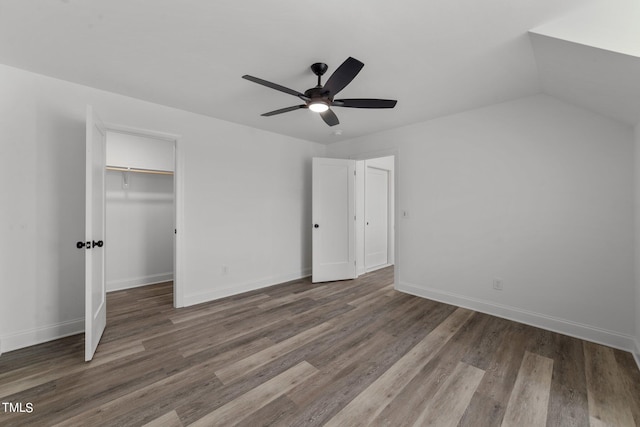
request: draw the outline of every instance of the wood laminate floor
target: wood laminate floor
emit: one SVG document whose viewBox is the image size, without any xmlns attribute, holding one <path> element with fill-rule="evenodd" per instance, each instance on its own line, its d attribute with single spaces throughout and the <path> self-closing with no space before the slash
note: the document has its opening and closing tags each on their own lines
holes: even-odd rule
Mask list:
<svg viewBox="0 0 640 427">
<path fill-rule="evenodd" d="M 313 285 L 304 279 L 184 309 L 172 309 L 172 283 L 112 293 L 108 296 L 108 327 L 92 363 L 83 362 L 83 336 L 75 336 L 5 354 L 0 357 L 0 401 L 33 405 L 32 413 L 6 413 L 0 408 L 0 425 L 71 426 L 189 426 L 265 426 L 365 425 L 384 426 L 640 426 L 640 372 L 629 353 L 449 305 L 394 292 L 392 267 L 349 281 Z"/>
</svg>

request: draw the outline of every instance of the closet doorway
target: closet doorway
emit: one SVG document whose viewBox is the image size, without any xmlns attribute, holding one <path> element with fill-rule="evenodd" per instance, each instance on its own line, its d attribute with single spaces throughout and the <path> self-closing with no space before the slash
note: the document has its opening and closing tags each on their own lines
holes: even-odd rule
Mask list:
<svg viewBox="0 0 640 427">
<path fill-rule="evenodd" d="M 365 271 L 371 271 L 389 265 L 389 192 L 389 185 L 390 179 L 388 170 L 373 166 L 366 165 L 365 188 Z"/>
<path fill-rule="evenodd" d="M 356 219 L 356 236 L 358 275 L 369 272 L 395 264 L 395 155 L 356 161 Z"/>
<path fill-rule="evenodd" d="M 173 282 L 173 296 L 174 306 L 178 306 L 175 280 L 176 242 L 176 185 L 175 175 L 176 139 L 149 134 L 108 128 L 106 135 L 106 166 L 105 189 L 106 230 L 105 239 L 108 243 L 105 247 L 106 251 L 105 270 L 107 292 L 122 290 L 166 282 Z"/>
</svg>

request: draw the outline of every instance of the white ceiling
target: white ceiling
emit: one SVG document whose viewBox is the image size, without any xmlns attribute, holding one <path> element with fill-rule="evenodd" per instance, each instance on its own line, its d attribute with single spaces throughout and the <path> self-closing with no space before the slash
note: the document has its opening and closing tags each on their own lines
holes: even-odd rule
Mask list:
<svg viewBox="0 0 640 427">
<path fill-rule="evenodd" d="M 610 3 L 599 3 L 593 2 L 571 14 L 545 24 L 532 30 L 530 36 L 538 68 L 542 91 L 569 102 L 597 112 L 629 125 L 640 123 L 640 0 L 615 0 Z"/>
<path fill-rule="evenodd" d="M 378 0 L 327 0 L 322 2 L 305 0 L 182 0 L 0 0 L 0 63 L 78 83 L 302 139 L 329 143 L 541 92 L 542 88 L 537 61 L 541 52 L 534 53 L 527 31 L 545 25 L 557 25 L 548 32 L 559 32 L 563 27 L 555 23 L 600 3 L 611 7 L 617 0 L 406 0 L 400 3 Z M 301 91 L 315 86 L 315 77 L 307 67 L 316 61 L 329 64 L 327 76 L 350 55 L 362 61 L 366 67 L 338 97 L 351 98 L 365 97 L 398 99 L 398 106 L 392 110 L 334 109 L 341 123 L 331 129 L 311 111 L 301 110 L 272 117 L 260 117 L 261 113 L 301 103 L 298 98 L 240 79 L 246 73 Z M 333 135 L 338 128 L 343 135 Z"/>
<path fill-rule="evenodd" d="M 632 126 L 640 122 L 640 58 L 603 49 L 596 48 L 531 32 L 531 39 L 538 65 L 543 92 L 547 93 L 573 104 L 578 105 Z"/>
<path fill-rule="evenodd" d="M 611 0 L 604 2 L 589 2 L 571 13 L 560 17 L 533 29 L 535 33 L 548 35 L 560 39 L 636 57 L 640 57 L 640 0 Z"/>
</svg>

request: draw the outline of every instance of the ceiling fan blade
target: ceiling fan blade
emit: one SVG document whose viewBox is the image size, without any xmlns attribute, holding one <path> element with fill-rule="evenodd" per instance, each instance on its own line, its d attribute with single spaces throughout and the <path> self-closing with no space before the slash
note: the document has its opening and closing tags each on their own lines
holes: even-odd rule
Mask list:
<svg viewBox="0 0 640 427">
<path fill-rule="evenodd" d="M 356 108 L 394 108 L 397 102 L 396 100 L 380 99 L 365 99 L 346 99 L 334 100 L 331 105 L 334 106 Z"/>
<path fill-rule="evenodd" d="M 325 122 L 326 123 L 330 126 L 334 126 L 339 124 L 339 121 L 335 113 L 330 109 L 329 109 L 319 114 Z"/>
<path fill-rule="evenodd" d="M 310 99 L 304 95 L 304 94 L 289 88 L 255 77 L 248 75 L 243 75 L 242 78 L 267 87 L 298 97 L 304 100 Z"/>
<path fill-rule="evenodd" d="M 298 105 L 296 106 L 288 107 L 261 114 L 261 116 L 271 116 L 288 112 L 293 111 L 304 108 L 308 108 L 307 107 L 306 105 Z"/>
<path fill-rule="evenodd" d="M 334 96 L 350 83 L 360 71 L 364 65 L 363 63 L 354 58 L 349 57 L 336 69 L 326 82 L 323 88 L 324 90 L 329 92 L 331 96 Z"/>
</svg>

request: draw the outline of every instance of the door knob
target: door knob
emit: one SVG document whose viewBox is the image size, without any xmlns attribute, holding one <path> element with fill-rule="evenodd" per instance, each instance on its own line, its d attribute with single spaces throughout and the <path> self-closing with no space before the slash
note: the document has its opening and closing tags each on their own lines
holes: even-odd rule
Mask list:
<svg viewBox="0 0 640 427">
<path fill-rule="evenodd" d="M 103 246 L 104 242 L 101 240 L 97 241 L 99 242 L 93 241 L 92 242 L 92 246 L 91 246 L 92 248 L 96 246 L 101 247 Z M 88 244 L 90 242 L 87 242 L 87 246 Z"/>
<path fill-rule="evenodd" d="M 314 228 L 319 228 L 319 224 L 314 224 Z"/>
</svg>

